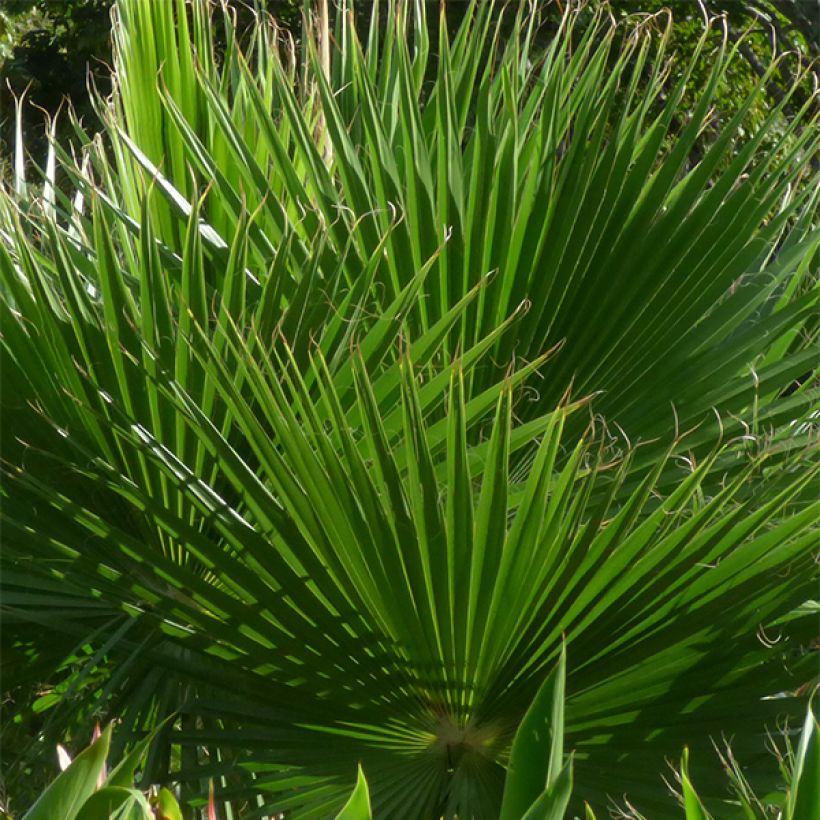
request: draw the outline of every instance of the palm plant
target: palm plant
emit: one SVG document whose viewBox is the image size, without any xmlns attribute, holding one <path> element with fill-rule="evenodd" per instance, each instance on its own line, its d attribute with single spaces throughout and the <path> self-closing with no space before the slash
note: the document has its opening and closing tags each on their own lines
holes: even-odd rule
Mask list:
<svg viewBox="0 0 820 820">
<path fill-rule="evenodd" d="M 809 162 L 819 143 L 812 100 L 789 121 L 778 106 L 751 135 L 742 129 L 760 85 L 694 165 L 689 158 L 734 52 L 698 53 L 673 76 L 662 17 L 642 18 L 617 26 L 585 7 L 567 11 L 558 34 L 542 47 L 535 15 L 474 2 L 452 41 L 443 20 L 433 49 L 423 2 L 374 4 L 370 29 L 361 36 L 341 2 L 332 35 L 320 12 L 300 54 L 262 19 L 242 49 L 229 13 L 205 2 L 117 0 L 115 95 L 98 103 L 105 135 L 77 131 L 73 146 L 53 145 L 39 193 L 18 169 L 0 197 L 4 484 L 2 597 L 5 689 L 26 693 L 50 680 L 41 743 L 105 712 L 122 716 L 122 739 L 139 738 L 168 717 L 146 761 L 145 782 L 179 782 L 191 806 L 201 806 L 211 777 L 225 809 L 326 818 L 342 808 L 360 762 L 370 782 L 374 813 L 384 817 L 498 817 L 512 736 L 566 638 L 568 661 L 566 730 L 574 755 L 575 799 L 599 811 L 623 796 L 652 817 L 669 807 L 662 762 L 692 748 L 691 775 L 707 805 L 727 797 L 710 753 L 711 735 L 726 733 L 751 777 L 766 785 L 766 724 L 806 710 L 796 691 L 814 675 L 811 641 L 817 509 L 811 420 L 818 392 L 808 381 L 781 395 L 814 366 L 818 188 Z M 709 57 L 713 70 L 694 111 L 679 108 L 693 65 Z M 213 14 L 224 28 L 225 53 L 215 56 Z M 26 771 L 28 747 L 7 774 Z"/>
</svg>

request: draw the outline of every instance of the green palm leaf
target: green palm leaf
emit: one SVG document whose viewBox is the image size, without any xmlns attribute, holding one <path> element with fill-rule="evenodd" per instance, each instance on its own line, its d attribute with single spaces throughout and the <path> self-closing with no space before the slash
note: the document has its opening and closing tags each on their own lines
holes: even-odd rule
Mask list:
<svg viewBox="0 0 820 820">
<path fill-rule="evenodd" d="M 474 3 L 452 42 L 443 21 L 433 49 L 422 4 L 387 4 L 383 30 L 377 8 L 365 47 L 342 7 L 329 66 L 309 41 L 302 64 L 260 23 L 242 53 L 227 15 L 228 49 L 217 62 L 209 5 L 118 0 L 116 94 L 99 104 L 108 144 L 77 130 L 80 161 L 54 147 L 73 196 L 52 189 L 45 209 L 20 186 L 0 194 L 3 403 L 3 641 L 17 653 L 10 688 L 59 679 L 43 737 L 102 712 L 119 713 L 134 741 L 175 712 L 151 746 L 145 781 L 182 784 L 192 805 L 203 806 L 209 778 L 223 804 L 238 811 L 327 818 L 343 808 L 359 761 L 368 778 L 374 814 L 386 817 L 498 817 L 514 733 L 567 640 L 566 727 L 575 773 L 550 756 L 548 786 L 599 811 L 623 795 L 652 816 L 667 805 L 663 760 L 692 748 L 692 779 L 707 804 L 723 798 L 709 737 L 724 732 L 752 772 L 765 758 L 765 724 L 805 709 L 793 692 L 811 678 L 811 616 L 787 617 L 816 592 L 817 463 L 810 447 L 817 389 L 779 394 L 814 365 L 812 266 L 819 240 L 810 157 L 818 142 L 810 105 L 787 122 L 779 107 L 745 140 L 740 129 L 766 78 L 695 164 L 689 157 L 733 57 L 720 47 L 701 97 L 683 125 L 674 125 L 690 72 L 712 42 L 707 34 L 676 85 L 667 76 L 665 41 L 647 25 L 614 29 L 598 14 L 569 12 L 546 48 L 536 40 L 536 19 L 518 13 L 506 38 L 495 5 Z M 782 644 L 761 643 L 757 631 L 779 622 Z M 628 435 L 616 453 L 604 425 Z"/>
</svg>

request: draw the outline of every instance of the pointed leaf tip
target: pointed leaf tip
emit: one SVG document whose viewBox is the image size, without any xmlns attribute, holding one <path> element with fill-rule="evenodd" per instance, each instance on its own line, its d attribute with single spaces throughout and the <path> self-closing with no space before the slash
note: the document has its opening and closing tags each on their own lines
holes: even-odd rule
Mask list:
<svg viewBox="0 0 820 820">
<path fill-rule="evenodd" d="M 684 801 L 685 816 L 686 820 L 711 820 L 711 816 L 706 811 L 694 787 L 689 778 L 688 769 L 688 748 L 684 748 L 681 764 L 681 783 Z"/>
<path fill-rule="evenodd" d="M 360 764 L 358 770 L 356 787 L 347 802 L 336 817 L 336 820 L 371 820 L 372 814 L 368 785 Z"/>
</svg>

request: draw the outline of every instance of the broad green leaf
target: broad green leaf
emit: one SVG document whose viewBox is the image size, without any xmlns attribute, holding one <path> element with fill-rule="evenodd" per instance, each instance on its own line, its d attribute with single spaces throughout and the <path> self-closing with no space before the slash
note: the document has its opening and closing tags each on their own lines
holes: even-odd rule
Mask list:
<svg viewBox="0 0 820 820">
<path fill-rule="evenodd" d="M 798 820 L 802 818 L 814 820 L 820 816 L 820 729 L 812 704 L 809 704 L 795 757 L 786 809 L 786 817 L 790 820 Z"/>
<path fill-rule="evenodd" d="M 170 716 L 145 737 L 135 743 L 133 747 L 116 766 L 111 769 L 105 781 L 105 785 L 129 788 L 133 785 L 136 771 L 143 765 L 150 746 L 158 734 L 174 716 Z"/>
<path fill-rule="evenodd" d="M 500 820 L 510 820 L 525 816 L 530 807 L 542 803 L 539 808 L 553 811 L 553 800 L 557 817 L 558 807 L 565 805 L 571 790 L 571 763 L 564 765 L 563 755 L 565 682 L 566 674 L 566 650 L 563 644 L 558 662 L 542 684 L 516 732 L 507 769 Z"/>
<path fill-rule="evenodd" d="M 360 764 L 358 768 L 357 783 L 352 794 L 341 810 L 336 816 L 336 820 L 371 820 L 372 816 L 368 786 Z"/>
<path fill-rule="evenodd" d="M 118 786 L 104 786 L 87 799 L 76 816 L 76 820 L 153 820 L 154 815 L 146 798 L 141 792 L 135 789 Z"/>
<path fill-rule="evenodd" d="M 69 767 L 53 780 L 33 806 L 23 816 L 23 820 L 52 820 L 57 817 L 67 820 L 74 820 L 88 799 L 96 791 L 98 779 L 104 769 L 111 740 L 112 724 L 109 724 L 95 742 L 76 756 Z"/>
<path fill-rule="evenodd" d="M 182 814 L 176 798 L 167 788 L 164 787 L 158 792 L 156 814 L 157 812 L 157 820 L 182 820 Z"/>
<path fill-rule="evenodd" d="M 523 820 L 561 820 L 565 818 L 572 791 L 572 756 L 566 762 L 556 777 L 537 800 L 532 804 L 523 816 Z"/>
</svg>

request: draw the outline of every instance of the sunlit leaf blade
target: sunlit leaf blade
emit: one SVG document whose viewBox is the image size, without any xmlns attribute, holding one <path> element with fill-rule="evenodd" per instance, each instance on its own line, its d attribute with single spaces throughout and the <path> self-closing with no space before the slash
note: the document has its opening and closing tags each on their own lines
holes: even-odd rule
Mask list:
<svg viewBox="0 0 820 820">
<path fill-rule="evenodd" d="M 558 781 L 565 780 L 563 758 L 564 708 L 566 669 L 566 653 L 563 646 L 556 667 L 551 670 L 517 729 L 510 754 L 501 811 L 501 820 L 524 816 L 541 802 L 541 795 L 545 792 L 552 796 L 538 810 L 542 812 L 549 801 L 562 802 L 551 794 Z M 566 793 L 562 799 L 565 806 L 572 788 L 562 786 L 558 790 Z M 555 816 L 560 816 L 563 810 L 556 807 Z"/>
<path fill-rule="evenodd" d="M 367 782 L 360 766 L 359 765 L 356 786 L 349 799 L 340 812 L 336 816 L 336 820 L 370 820 L 372 817 L 368 787 Z"/>
<path fill-rule="evenodd" d="M 680 777 L 681 786 L 683 793 L 684 809 L 686 820 L 709 820 L 710 816 L 706 811 L 695 789 L 690 780 L 688 768 L 688 750 L 684 750 L 683 758 L 681 762 Z"/>
<path fill-rule="evenodd" d="M 795 757 L 786 810 L 786 816 L 792 820 L 802 817 L 817 818 L 820 814 L 820 745 L 818 722 L 811 705 L 807 712 Z"/>
<path fill-rule="evenodd" d="M 74 820 L 86 802 L 96 790 L 98 777 L 105 765 L 111 740 L 112 725 L 109 724 L 98 740 L 75 757 L 67 769 L 58 776 L 24 815 L 24 820 L 48 820 L 46 818 L 63 817 L 67 820 Z"/>
<path fill-rule="evenodd" d="M 182 815 L 178 803 L 173 795 L 168 789 L 163 787 L 158 793 L 157 820 L 182 820 Z"/>
</svg>

